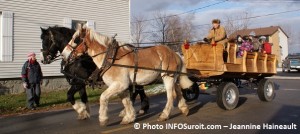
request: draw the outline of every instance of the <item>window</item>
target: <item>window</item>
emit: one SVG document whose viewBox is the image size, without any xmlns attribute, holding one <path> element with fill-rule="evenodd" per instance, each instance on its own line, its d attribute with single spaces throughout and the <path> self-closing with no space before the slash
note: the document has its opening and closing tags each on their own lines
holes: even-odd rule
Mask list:
<svg viewBox="0 0 300 134">
<path fill-rule="evenodd" d="M 8 62 L 12 61 L 13 57 L 13 37 L 13 12 L 7 11 L 2 11 L 0 15 L 0 51 L 0 61 L 4 62 Z"/>
<path fill-rule="evenodd" d="M 69 18 L 65 18 L 64 21 L 64 27 L 70 28 L 72 29 L 76 29 L 77 24 L 87 24 L 88 27 L 92 29 L 96 29 L 95 24 L 95 22 L 91 20 L 74 20 Z"/>
<path fill-rule="evenodd" d="M 72 24 L 71 28 L 74 29 L 76 29 L 77 25 L 80 24 L 82 25 L 87 23 L 87 21 L 73 20 L 72 19 Z"/>
</svg>

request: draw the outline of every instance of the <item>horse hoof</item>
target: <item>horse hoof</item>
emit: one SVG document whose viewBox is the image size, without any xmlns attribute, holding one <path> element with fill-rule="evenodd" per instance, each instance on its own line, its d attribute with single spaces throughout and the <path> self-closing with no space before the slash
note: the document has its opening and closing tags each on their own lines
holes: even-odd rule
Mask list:
<svg viewBox="0 0 300 134">
<path fill-rule="evenodd" d="M 106 127 L 108 123 L 108 120 L 104 120 L 106 121 L 100 121 L 100 126 L 102 127 Z"/>
<path fill-rule="evenodd" d="M 124 125 L 126 125 L 132 123 L 128 121 L 123 121 L 119 124 Z"/>
<path fill-rule="evenodd" d="M 187 109 L 185 110 L 183 110 L 182 113 L 183 115 L 188 116 L 189 112 L 189 110 Z"/>
<path fill-rule="evenodd" d="M 162 118 L 160 117 L 156 120 L 160 122 L 165 121 L 168 119 L 166 118 Z"/>
<path fill-rule="evenodd" d="M 90 118 L 90 116 L 88 112 L 84 112 L 80 114 L 79 114 L 77 119 L 80 120 L 84 120 L 88 118 Z"/>
<path fill-rule="evenodd" d="M 139 114 L 142 114 L 140 115 L 145 114 L 145 111 L 143 110 L 139 110 Z"/>
<path fill-rule="evenodd" d="M 78 115 L 77 119 L 79 120 L 83 120 L 87 118 L 88 117 L 86 117 L 82 115 Z"/>
</svg>

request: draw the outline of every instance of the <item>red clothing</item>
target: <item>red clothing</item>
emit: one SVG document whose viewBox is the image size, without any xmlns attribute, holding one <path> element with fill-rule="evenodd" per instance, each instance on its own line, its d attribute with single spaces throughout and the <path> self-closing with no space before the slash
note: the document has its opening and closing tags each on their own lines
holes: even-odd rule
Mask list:
<svg viewBox="0 0 300 134">
<path fill-rule="evenodd" d="M 262 52 L 264 53 L 265 52 L 267 54 L 271 54 L 272 52 L 272 47 L 270 43 L 266 42 L 263 44 Z"/>
</svg>

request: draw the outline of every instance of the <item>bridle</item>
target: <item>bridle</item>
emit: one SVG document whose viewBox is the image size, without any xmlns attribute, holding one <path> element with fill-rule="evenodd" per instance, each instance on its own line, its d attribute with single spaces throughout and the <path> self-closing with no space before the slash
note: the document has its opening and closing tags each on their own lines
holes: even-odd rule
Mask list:
<svg viewBox="0 0 300 134">
<path fill-rule="evenodd" d="M 93 58 L 101 55 L 105 54 L 102 64 L 101 68 L 100 66 L 101 73 L 100 71 L 100 76 L 102 76 L 114 63 L 114 62 L 116 59 L 117 52 L 120 47 L 115 39 L 116 35 L 115 34 L 112 38 L 112 41 L 110 45 L 108 45 L 107 49 L 94 55 L 90 56 L 91 57 Z M 71 64 L 77 56 L 76 51 L 77 48 L 78 50 L 78 45 L 76 49 L 71 46 L 69 43 L 66 47 L 67 47 L 72 50 L 71 51 L 70 55 L 67 60 L 67 64 Z M 89 47 L 88 47 L 84 38 L 83 37 L 81 45 L 83 45 L 83 53 L 87 53 Z M 112 61 L 109 61 L 110 60 Z"/>
<path fill-rule="evenodd" d="M 56 52 L 53 52 L 53 48 L 57 47 L 55 44 L 54 36 L 53 35 L 52 31 L 49 31 L 50 36 L 49 43 L 51 40 L 51 44 L 49 48 L 50 49 L 45 50 L 41 49 L 40 51 L 44 54 L 45 52 L 47 56 L 45 58 L 51 62 L 49 63 L 56 61 L 56 60 L 60 60 L 62 58 L 57 58 L 61 56 L 59 55 L 53 54 Z M 53 58 L 52 55 L 55 55 Z"/>
</svg>

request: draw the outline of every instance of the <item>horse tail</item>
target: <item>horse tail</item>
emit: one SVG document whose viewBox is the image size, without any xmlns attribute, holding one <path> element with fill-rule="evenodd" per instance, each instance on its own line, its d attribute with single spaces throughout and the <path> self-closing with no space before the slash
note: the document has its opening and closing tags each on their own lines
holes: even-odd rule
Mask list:
<svg viewBox="0 0 300 134">
<path fill-rule="evenodd" d="M 189 79 L 187 75 L 183 74 L 182 73 L 179 77 L 179 84 L 182 89 L 186 89 L 190 88 L 193 84 L 193 82 Z M 179 59 L 180 59 L 181 67 L 181 72 L 183 73 L 187 73 L 187 70 L 182 58 L 178 55 Z"/>
</svg>

